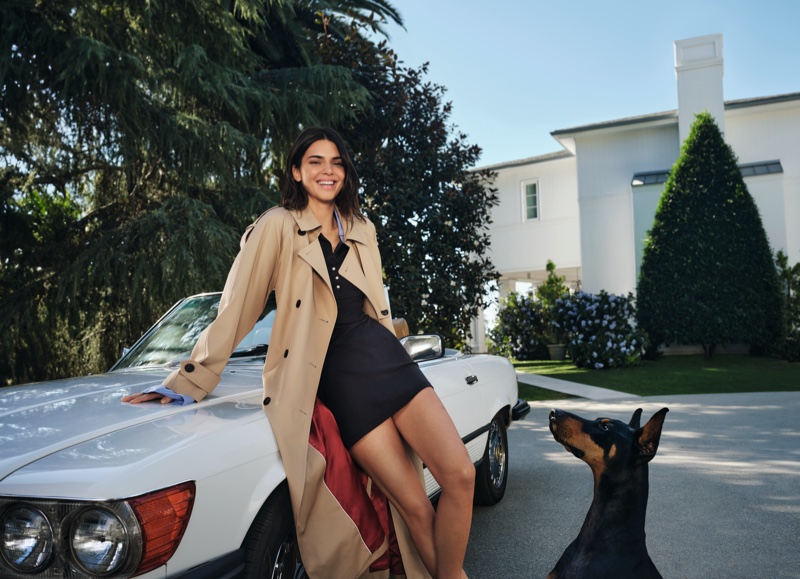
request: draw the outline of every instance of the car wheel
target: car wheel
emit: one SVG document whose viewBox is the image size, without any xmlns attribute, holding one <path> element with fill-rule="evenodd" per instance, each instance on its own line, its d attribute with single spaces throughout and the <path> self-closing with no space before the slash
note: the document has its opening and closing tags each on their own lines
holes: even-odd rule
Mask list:
<svg viewBox="0 0 800 579">
<path fill-rule="evenodd" d="M 488 435 L 487 443 L 483 458 L 476 471 L 475 503 L 479 505 L 488 506 L 496 504 L 503 498 L 507 484 L 508 458 L 508 443 L 506 427 L 505 423 L 500 416 L 495 416 L 490 425 Z"/>
<path fill-rule="evenodd" d="M 298 548 L 287 482 L 283 481 L 275 490 L 264 504 L 256 516 L 242 544 L 245 569 L 243 576 L 246 579 L 301 579 L 306 577 Z"/>
</svg>

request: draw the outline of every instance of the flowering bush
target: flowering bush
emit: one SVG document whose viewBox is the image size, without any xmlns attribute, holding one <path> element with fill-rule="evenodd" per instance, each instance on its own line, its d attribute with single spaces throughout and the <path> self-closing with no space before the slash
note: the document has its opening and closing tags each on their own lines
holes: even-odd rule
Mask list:
<svg viewBox="0 0 800 579">
<path fill-rule="evenodd" d="M 562 330 L 568 335 L 570 356 L 577 367 L 602 369 L 635 365 L 640 362 L 645 349 L 645 334 L 633 326 L 632 321 L 635 315 L 633 295 L 619 296 L 602 291 L 596 295 L 580 291 L 571 296 L 557 300 L 551 312 L 551 323 L 557 328 Z"/>
<path fill-rule="evenodd" d="M 496 325 L 489 332 L 489 336 L 494 344 L 492 352 L 519 360 L 548 359 L 549 355 L 546 347 L 547 339 L 550 329 L 547 319 L 547 308 L 541 302 L 534 299 L 531 293 L 523 294 L 512 292 L 501 300 Z"/>
</svg>

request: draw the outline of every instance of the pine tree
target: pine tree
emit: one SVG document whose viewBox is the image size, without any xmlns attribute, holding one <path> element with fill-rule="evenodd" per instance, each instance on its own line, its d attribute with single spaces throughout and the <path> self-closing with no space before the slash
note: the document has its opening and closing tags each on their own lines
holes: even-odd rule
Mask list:
<svg viewBox="0 0 800 579">
<path fill-rule="evenodd" d="M 707 357 L 712 357 L 717 344 L 750 344 L 755 351 L 772 351 L 779 347 L 784 335 L 782 295 L 768 240 L 756 205 L 746 187 L 731 147 L 726 144 L 713 118 L 707 113 L 698 114 L 666 183 L 644 251 L 638 288 L 638 320 L 654 344 L 701 344 Z"/>
<path fill-rule="evenodd" d="M 336 36 L 353 18 L 378 33 L 383 18 L 399 21 L 399 14 L 385 0 L 317 0 L 149 1 L 104 2 L 97 0 L 21 0 L 3 3 L 0 15 L 0 353 L 0 385 L 104 370 L 166 308 L 185 294 L 221 289 L 244 226 L 279 199 L 271 172 L 276 156 L 296 135 L 301 124 L 342 123 L 368 104 L 369 93 L 352 77 L 350 68 L 320 63 L 317 48 L 320 36 Z"/>
</svg>

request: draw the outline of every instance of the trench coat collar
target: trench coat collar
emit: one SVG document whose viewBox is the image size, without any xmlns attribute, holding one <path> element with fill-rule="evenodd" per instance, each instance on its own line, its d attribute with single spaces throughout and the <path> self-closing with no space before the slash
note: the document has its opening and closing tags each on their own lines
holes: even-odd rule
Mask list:
<svg viewBox="0 0 800 579">
<path fill-rule="evenodd" d="M 362 244 L 366 244 L 369 238 L 367 224 L 359 219 L 354 218 L 352 219 L 342 219 L 342 225 L 344 229 L 345 240 L 353 241 Z M 290 210 L 290 214 L 293 216 L 300 232 L 310 232 L 322 227 L 321 225 L 309 207 L 307 206 L 300 210 Z"/>
</svg>

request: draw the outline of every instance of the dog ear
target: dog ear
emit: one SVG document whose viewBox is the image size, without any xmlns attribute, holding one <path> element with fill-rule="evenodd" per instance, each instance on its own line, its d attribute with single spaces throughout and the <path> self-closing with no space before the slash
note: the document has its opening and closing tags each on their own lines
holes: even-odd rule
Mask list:
<svg viewBox="0 0 800 579">
<path fill-rule="evenodd" d="M 638 451 L 637 461 L 641 463 L 649 462 L 656 454 L 659 444 L 663 425 L 666 414 L 669 410 L 668 408 L 663 408 L 654 414 L 644 427 L 637 429 L 635 445 Z"/>
<path fill-rule="evenodd" d="M 633 414 L 629 424 L 630 427 L 636 429 L 640 428 L 640 421 L 642 412 L 642 408 L 638 408 Z"/>
</svg>

